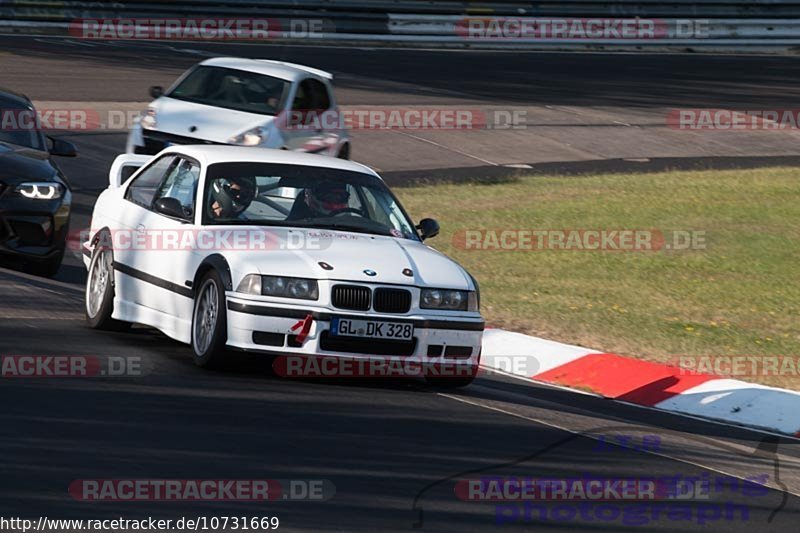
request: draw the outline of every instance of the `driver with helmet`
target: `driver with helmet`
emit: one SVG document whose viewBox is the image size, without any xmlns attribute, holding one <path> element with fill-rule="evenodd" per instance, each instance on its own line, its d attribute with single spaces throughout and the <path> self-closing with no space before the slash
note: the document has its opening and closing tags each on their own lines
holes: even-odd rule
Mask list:
<svg viewBox="0 0 800 533">
<path fill-rule="evenodd" d="M 212 202 L 210 206 L 210 212 L 213 218 L 222 219 L 231 219 L 244 218 L 243 214 L 255 198 L 257 188 L 255 178 L 253 177 L 236 177 L 231 179 L 223 178 L 217 178 L 212 182 L 211 189 Z"/>
</svg>

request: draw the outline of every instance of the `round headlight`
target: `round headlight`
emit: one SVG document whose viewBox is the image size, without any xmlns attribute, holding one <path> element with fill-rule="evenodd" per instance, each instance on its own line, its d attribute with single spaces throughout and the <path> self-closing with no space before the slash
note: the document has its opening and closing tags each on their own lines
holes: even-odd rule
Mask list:
<svg viewBox="0 0 800 533">
<path fill-rule="evenodd" d="M 457 309 L 462 307 L 464 302 L 464 293 L 461 291 L 446 291 L 445 293 L 443 305 L 445 307 Z"/>
<path fill-rule="evenodd" d="M 296 280 L 289 284 L 288 292 L 291 297 L 300 298 L 307 296 L 310 291 L 310 284 L 308 280 Z"/>
<path fill-rule="evenodd" d="M 442 296 L 440 291 L 436 290 L 429 290 L 427 291 L 423 291 L 422 296 L 422 302 L 425 307 L 437 307 L 441 304 L 442 300 Z"/>
<path fill-rule="evenodd" d="M 280 277 L 264 276 L 262 279 L 262 290 L 263 294 L 270 295 L 279 295 L 283 293 L 286 287 L 286 282 L 284 278 Z"/>
<path fill-rule="evenodd" d="M 60 184 L 53 182 L 31 182 L 27 183 L 23 183 L 17 186 L 16 191 L 22 196 L 27 199 L 46 200 L 58 199 L 62 196 L 64 189 Z"/>
<path fill-rule="evenodd" d="M 140 124 L 142 128 L 147 129 L 154 129 L 157 125 L 157 114 L 156 110 L 152 108 L 148 108 L 145 112 L 140 119 Z"/>
</svg>

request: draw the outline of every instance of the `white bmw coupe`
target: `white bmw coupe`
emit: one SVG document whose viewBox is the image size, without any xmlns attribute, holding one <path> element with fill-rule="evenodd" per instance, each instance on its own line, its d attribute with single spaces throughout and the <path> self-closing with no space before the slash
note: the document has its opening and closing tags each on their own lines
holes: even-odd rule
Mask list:
<svg viewBox="0 0 800 533">
<path fill-rule="evenodd" d="M 128 154 L 119 156 L 111 167 L 109 187 L 97 199 L 88 238 L 81 244 L 88 273 L 85 302 L 88 325 L 97 329 L 117 329 L 135 322 L 152 326 L 174 339 L 191 345 L 196 364 L 206 367 L 218 365 L 229 348 L 276 355 L 292 354 L 355 358 L 412 358 L 423 363 L 457 363 L 477 370 L 484 327 L 476 280 L 455 262 L 422 242 L 438 233 L 438 223 L 424 218 L 416 227 L 379 175 L 365 166 L 340 159 L 275 150 L 229 146 L 184 145 L 169 148 L 154 156 Z M 451 379 L 433 378 L 439 385 L 462 386 L 472 381 L 474 374 Z"/>
</svg>

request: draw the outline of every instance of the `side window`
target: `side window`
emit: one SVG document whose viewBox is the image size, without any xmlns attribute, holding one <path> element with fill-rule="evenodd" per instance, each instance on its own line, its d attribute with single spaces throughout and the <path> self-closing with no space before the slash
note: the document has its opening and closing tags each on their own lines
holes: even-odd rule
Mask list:
<svg viewBox="0 0 800 533">
<path fill-rule="evenodd" d="M 316 111 L 329 109 L 331 105 L 327 87 L 321 81 L 311 78 L 305 78 L 298 86 L 292 109 L 295 110 L 309 111 L 314 110 Z"/>
<path fill-rule="evenodd" d="M 190 218 L 194 212 L 196 192 L 200 173 L 200 166 L 196 162 L 186 159 L 177 156 L 168 168 L 166 177 L 160 185 L 153 198 L 153 202 L 162 198 L 172 198 L 176 199 L 180 202 L 186 217 Z"/>
<path fill-rule="evenodd" d="M 407 224 L 406 219 L 398 205 L 390 195 L 386 193 L 376 194 L 376 191 L 367 187 L 362 187 L 361 190 L 365 199 L 365 207 L 367 211 L 372 219 L 393 229 L 392 234 L 396 236 L 409 239 L 416 234 L 414 229 Z"/>
<path fill-rule="evenodd" d="M 384 208 L 380 205 L 378 200 L 370 189 L 366 187 L 362 187 L 360 190 L 365 200 L 365 208 L 370 217 L 370 218 L 390 227 L 394 225 L 389 219 Z"/>
<path fill-rule="evenodd" d="M 292 106 L 292 110 L 303 111 L 307 111 L 312 109 L 313 102 L 311 99 L 311 93 L 308 86 L 308 79 L 301 82 L 298 86 Z"/>
<path fill-rule="evenodd" d="M 133 181 L 129 186 L 125 195 L 126 199 L 143 207 L 150 209 L 154 200 L 154 196 L 166 173 L 175 158 L 175 155 L 167 155 L 162 157 L 152 164 L 137 177 Z"/>
<path fill-rule="evenodd" d="M 330 99 L 326 85 L 318 80 L 314 79 L 308 79 L 303 81 L 308 83 L 308 87 L 310 92 L 314 110 L 327 110 L 331 107 Z"/>
</svg>

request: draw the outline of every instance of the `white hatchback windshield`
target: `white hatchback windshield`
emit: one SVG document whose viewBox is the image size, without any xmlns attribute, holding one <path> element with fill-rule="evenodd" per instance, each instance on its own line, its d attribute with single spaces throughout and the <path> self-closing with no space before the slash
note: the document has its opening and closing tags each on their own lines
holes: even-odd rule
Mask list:
<svg viewBox="0 0 800 533">
<path fill-rule="evenodd" d="M 259 114 L 274 115 L 278 113 L 288 94 L 290 82 L 269 76 L 240 70 L 219 67 L 201 66 L 192 70 L 167 96 L 176 99 L 213 106 Z"/>
<path fill-rule="evenodd" d="M 255 225 L 305 227 L 369 233 L 418 240 L 418 236 L 409 218 L 399 203 L 382 181 L 374 176 L 357 172 L 308 166 L 261 163 L 217 163 L 209 166 L 206 179 L 203 220 L 206 225 L 240 224 Z"/>
</svg>

